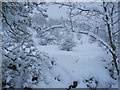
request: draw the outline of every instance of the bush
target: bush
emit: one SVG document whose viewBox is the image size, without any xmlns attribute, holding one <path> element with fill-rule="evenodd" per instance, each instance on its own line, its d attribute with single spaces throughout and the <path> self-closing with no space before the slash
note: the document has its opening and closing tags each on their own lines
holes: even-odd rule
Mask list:
<svg viewBox="0 0 120 90">
<path fill-rule="evenodd" d="M 68 38 L 70 37 L 66 38 L 65 37 L 65 41 L 64 39 L 60 46 L 60 48 L 61 50 L 72 51 L 73 47 L 75 47 L 75 43 L 72 38 Z"/>
</svg>

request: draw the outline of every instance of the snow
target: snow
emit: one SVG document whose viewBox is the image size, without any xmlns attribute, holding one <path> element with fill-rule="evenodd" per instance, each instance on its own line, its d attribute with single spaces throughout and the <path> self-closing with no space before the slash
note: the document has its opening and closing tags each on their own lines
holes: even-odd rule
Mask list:
<svg viewBox="0 0 120 90">
<path fill-rule="evenodd" d="M 12 78 L 9 76 L 8 75 L 6 82 L 9 82 Z"/>
<path fill-rule="evenodd" d="M 74 81 L 78 81 L 78 85 L 77 88 L 86 88 L 86 83 L 85 85 L 84 80 L 90 78 L 90 77 L 94 77 L 98 80 L 101 85 L 101 87 L 105 87 L 106 83 L 112 82 L 108 72 L 104 67 L 104 65 L 102 61 L 103 59 L 107 60 L 109 56 L 110 55 L 106 54 L 105 50 L 100 47 L 99 47 L 97 42 L 93 43 L 89 43 L 89 37 L 83 34 L 81 40 L 76 40 L 76 45 L 73 49 L 72 51 L 68 51 L 60 50 L 58 46 L 56 45 L 39 46 L 37 43 L 37 49 L 41 52 L 49 53 L 47 54 L 55 59 L 55 66 L 52 67 L 52 69 L 45 70 L 44 75 L 45 77 L 46 75 L 46 82 L 42 82 L 38 84 L 39 85 L 35 87 L 48 88 L 68 88 Z M 35 41 L 35 38 L 34 39 Z M 94 87 L 94 84 L 93 85 Z"/>
</svg>

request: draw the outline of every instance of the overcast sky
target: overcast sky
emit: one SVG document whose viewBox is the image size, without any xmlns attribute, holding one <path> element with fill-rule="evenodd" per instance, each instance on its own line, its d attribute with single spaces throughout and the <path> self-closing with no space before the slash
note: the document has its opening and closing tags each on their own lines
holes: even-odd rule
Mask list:
<svg viewBox="0 0 120 90">
<path fill-rule="evenodd" d="M 59 5 L 50 5 L 48 8 L 48 16 L 51 18 L 58 19 L 62 17 L 67 18 L 67 13 L 66 15 L 67 8 L 65 7 L 59 8 Z"/>
<path fill-rule="evenodd" d="M 60 5 L 49 5 L 48 10 L 48 15 L 50 18 L 59 19 L 62 17 L 67 18 L 67 13 L 66 10 L 67 12 L 67 7 L 65 7 L 59 8 Z M 102 4 L 99 2 L 100 3 L 95 3 L 88 2 L 84 3 L 85 7 L 91 9 L 91 8 L 98 9 L 99 8 L 100 10 L 100 7 L 98 7 Z"/>
</svg>

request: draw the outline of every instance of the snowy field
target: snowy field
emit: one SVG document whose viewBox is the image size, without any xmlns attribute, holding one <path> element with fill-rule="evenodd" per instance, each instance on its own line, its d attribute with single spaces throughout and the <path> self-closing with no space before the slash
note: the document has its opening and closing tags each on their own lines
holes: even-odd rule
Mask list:
<svg viewBox="0 0 120 90">
<path fill-rule="evenodd" d="M 89 37 L 85 35 L 83 35 L 81 39 L 76 41 L 76 45 L 73 49 L 72 51 L 68 51 L 60 50 L 58 46 L 56 45 L 38 46 L 37 47 L 41 53 L 42 52 L 48 53 L 49 56 L 54 57 L 54 62 L 55 64 L 51 69 L 45 70 L 44 74 L 47 78 L 47 82 L 43 82 L 39 83 L 37 87 L 46 88 L 67 88 L 75 81 L 79 82 L 78 83 L 77 88 L 85 88 L 87 87 L 85 81 L 83 80 L 88 80 L 93 77 L 94 77 L 94 80 L 97 80 L 100 84 L 99 88 L 104 87 L 102 88 L 108 87 L 108 83 L 112 83 L 111 80 L 112 80 L 108 72 L 105 68 L 104 60 L 109 60 L 107 59 L 111 57 L 110 56 L 103 48 L 99 46 L 97 42 L 91 43 L 89 41 Z M 93 82 L 91 83 L 92 87 L 96 87 L 96 84 Z"/>
</svg>

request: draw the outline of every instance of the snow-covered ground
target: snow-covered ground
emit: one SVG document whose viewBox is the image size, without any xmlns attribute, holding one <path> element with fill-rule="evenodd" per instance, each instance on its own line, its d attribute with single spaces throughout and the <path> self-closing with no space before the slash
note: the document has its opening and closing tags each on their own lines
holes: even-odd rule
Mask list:
<svg viewBox="0 0 120 90">
<path fill-rule="evenodd" d="M 106 53 L 106 51 L 102 48 L 99 46 L 97 42 L 93 43 L 90 43 L 89 41 L 89 37 L 85 35 L 83 35 L 81 39 L 76 41 L 76 45 L 73 49 L 72 51 L 68 51 L 60 50 L 58 46 L 56 45 L 38 46 L 37 45 L 37 49 L 41 52 L 49 53 L 47 54 L 52 57 L 53 57 L 55 61 L 55 65 L 52 68 L 52 69 L 45 70 L 44 74 L 46 78 L 46 81 L 44 82 L 39 83 L 36 87 L 47 88 L 67 88 L 71 85 L 72 85 L 74 81 L 77 81 L 78 83 L 77 88 L 85 88 L 87 87 L 84 81 L 86 79 L 88 79 L 92 77 L 96 77 L 94 78 L 99 81 L 100 84 L 99 87 L 103 87 L 103 88 L 107 87 L 108 83 L 111 83 L 111 79 L 112 80 L 107 70 L 105 69 L 103 60 L 108 60 L 109 57 L 110 59 L 110 55 Z M 95 84 L 93 82 L 92 84 L 93 88 Z"/>
</svg>

